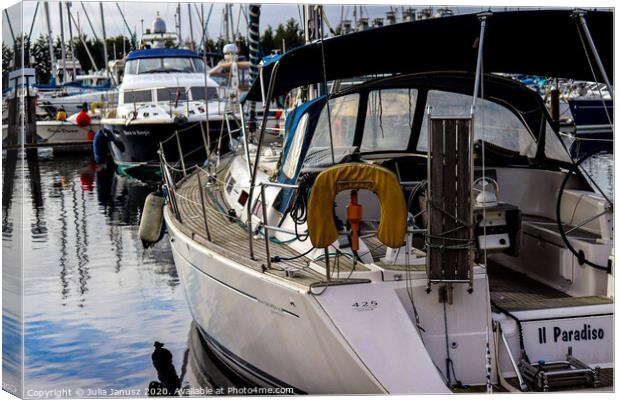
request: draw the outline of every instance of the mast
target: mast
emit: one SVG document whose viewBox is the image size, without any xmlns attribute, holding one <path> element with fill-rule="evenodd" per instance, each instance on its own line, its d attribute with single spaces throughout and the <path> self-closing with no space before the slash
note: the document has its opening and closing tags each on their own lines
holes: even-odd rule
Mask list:
<svg viewBox="0 0 620 400">
<path fill-rule="evenodd" d="M 71 9 L 70 11 L 71 6 L 71 2 L 67 2 L 66 5 L 67 10 L 67 14 L 69 33 L 70 38 L 69 39 L 69 44 L 72 61 L 72 69 L 73 79 L 75 79 L 76 75 L 76 69 L 75 64 L 76 60 L 73 43 L 73 35 L 71 19 Z"/>
<path fill-rule="evenodd" d="M 104 62 L 104 68 L 107 74 L 112 80 L 115 85 L 116 83 L 114 77 L 112 77 L 112 75 L 109 70 L 108 65 L 107 40 L 106 34 L 104 17 L 103 4 L 102 2 L 99 3 L 100 7 L 100 13 L 102 28 L 103 40 Z"/>
<path fill-rule="evenodd" d="M 77 29 L 78 35 L 78 37 L 84 47 L 85 50 L 94 69 L 97 69 L 97 67 L 93 57 L 84 40 L 79 23 L 76 22 L 71 13 L 69 13 L 70 21 L 74 21 L 73 22 Z M 78 13 L 78 19 L 79 17 L 79 11 Z"/>
<path fill-rule="evenodd" d="M 197 47 L 202 47 L 205 54 L 206 56 L 207 48 L 207 38 L 208 34 L 207 30 L 208 22 L 210 19 L 213 8 L 213 4 L 212 2 L 207 16 L 205 20 L 204 10 L 204 6 L 202 3 L 200 9 L 201 21 L 202 29 L 201 27 L 202 33 L 201 42 L 199 46 Z M 198 14 L 198 9 L 197 12 Z"/>
<path fill-rule="evenodd" d="M 258 68 L 260 60 L 259 48 L 260 36 L 259 24 L 260 20 L 260 13 L 261 9 L 259 4 L 250 4 L 249 9 L 249 24 L 248 28 L 249 40 L 250 79 L 253 84 L 258 78 L 259 73 Z M 254 134 L 256 130 L 256 103 L 252 100 L 249 104 L 249 118 L 248 120 L 250 133 Z"/>
<path fill-rule="evenodd" d="M 88 23 L 90 27 L 95 40 L 99 41 L 99 40 L 98 36 L 87 11 L 83 2 L 81 2 L 81 5 L 85 15 Z M 79 19 L 79 14 L 78 16 L 78 21 Z"/>
<path fill-rule="evenodd" d="M 304 32 L 305 40 L 306 44 L 318 39 L 318 14 L 314 5 L 306 4 L 304 6 Z"/>
<path fill-rule="evenodd" d="M 181 15 L 181 7 L 180 3 L 177 3 L 177 28 L 178 34 L 179 44 L 181 44 L 183 39 L 182 38 L 182 34 Z"/>
<path fill-rule="evenodd" d="M 232 4 L 228 4 L 228 9 L 229 9 L 228 13 L 228 17 L 230 20 L 229 28 L 231 37 L 228 39 L 231 43 L 232 42 L 235 40 L 234 35 L 235 37 L 234 25 L 233 21 Z"/>
<path fill-rule="evenodd" d="M 50 54 L 51 69 L 52 77 L 56 83 L 58 79 L 57 72 L 55 66 L 56 61 L 54 52 L 52 35 L 50 19 L 49 10 L 49 4 L 46 0 L 44 3 L 44 9 L 45 13 L 48 32 L 48 42 Z"/>
<path fill-rule="evenodd" d="M 205 35 L 206 23 L 204 13 L 204 5 L 205 4 L 201 3 L 200 12 L 200 16 L 202 29 L 201 30 L 202 36 L 201 40 L 203 48 L 203 53 L 205 60 L 205 70 L 207 66 L 206 45 L 206 40 Z"/>
<path fill-rule="evenodd" d="M 191 50 L 195 51 L 195 45 L 193 29 L 191 13 L 191 4 L 189 3 L 187 3 L 188 14 L 189 26 L 190 35 L 191 45 Z"/>
<path fill-rule="evenodd" d="M 131 43 L 132 49 L 136 49 L 137 48 L 136 37 L 136 32 L 135 34 L 136 29 L 134 27 L 134 32 L 131 30 L 127 22 L 123 12 L 121 8 L 118 3 L 119 2 L 115 2 L 117 8 L 123 20 L 124 24 L 127 29 L 128 32 L 131 39 Z M 123 52 L 124 56 L 125 54 L 125 49 Z M 124 43 L 123 46 L 125 46 Z"/>
<path fill-rule="evenodd" d="M 63 11 L 62 1 L 58 3 L 59 9 L 60 31 L 60 44 L 61 48 L 62 68 L 63 68 L 62 75 L 62 81 L 63 83 L 67 81 L 67 77 L 66 56 L 64 34 Z"/>
<path fill-rule="evenodd" d="M 303 9 L 304 13 L 304 35 L 306 44 L 314 41 L 320 38 L 319 32 L 322 22 L 320 15 L 320 6 L 305 4 Z M 307 101 L 316 98 L 319 94 L 319 84 L 308 86 L 308 96 Z"/>
<path fill-rule="evenodd" d="M 28 37 L 28 42 L 31 42 L 32 36 L 32 34 L 36 20 L 37 15 L 39 7 L 39 2 L 37 2 L 35 8 L 33 15 L 32 22 L 29 30 Z M 6 8 L 5 10 L 5 14 L 7 18 L 7 21 L 12 35 L 13 33 L 11 24 L 8 18 L 8 13 L 6 13 Z"/>
<path fill-rule="evenodd" d="M 224 13 L 223 17 L 224 21 L 224 37 L 226 41 L 226 42 L 230 42 L 229 35 L 230 26 L 229 28 L 228 8 L 228 4 L 225 4 L 223 12 Z"/>
</svg>

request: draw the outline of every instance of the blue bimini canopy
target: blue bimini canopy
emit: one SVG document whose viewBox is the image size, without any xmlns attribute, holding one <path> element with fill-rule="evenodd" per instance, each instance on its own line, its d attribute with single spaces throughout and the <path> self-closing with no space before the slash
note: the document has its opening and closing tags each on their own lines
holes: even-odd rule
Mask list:
<svg viewBox="0 0 620 400">
<path fill-rule="evenodd" d="M 401 23 L 330 38 L 293 49 L 281 55 L 264 61 L 262 71 L 264 84 L 268 85 L 275 63 L 279 64 L 273 95 L 280 96 L 294 88 L 324 81 L 323 67 L 328 81 L 376 75 L 430 72 L 475 72 L 481 26 L 480 14 L 466 14 L 440 18 Z M 485 73 L 505 73 L 555 77 L 591 81 L 603 81 L 579 18 L 574 10 L 559 10 L 498 12 L 487 13 L 483 52 Z M 611 80 L 613 73 L 613 11 L 588 11 L 583 14 L 588 28 L 607 75 Z M 261 101 L 260 80 L 256 80 L 244 100 Z"/>
<path fill-rule="evenodd" d="M 153 49 L 148 49 L 131 51 L 127 56 L 127 60 L 141 59 L 148 58 L 167 58 L 172 57 L 195 58 L 199 58 L 201 57 L 191 50 L 171 48 L 155 48 Z"/>
</svg>

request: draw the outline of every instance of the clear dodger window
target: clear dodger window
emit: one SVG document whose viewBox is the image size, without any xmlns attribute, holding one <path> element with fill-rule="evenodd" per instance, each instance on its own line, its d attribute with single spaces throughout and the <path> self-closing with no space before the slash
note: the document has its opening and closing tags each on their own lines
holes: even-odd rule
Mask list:
<svg viewBox="0 0 620 400">
<path fill-rule="evenodd" d="M 286 177 L 290 179 L 294 177 L 299 159 L 306 131 L 309 116 L 306 112 L 301 118 L 294 132 L 285 162 L 283 167 L 283 171 Z"/>
<path fill-rule="evenodd" d="M 331 149 L 333 145 L 334 159 L 336 163 L 342 160 L 346 156 L 353 153 L 356 149 L 353 145 L 357 118 L 360 95 L 356 93 L 348 95 L 334 98 L 329 100 L 329 114 L 332 118 L 328 119 L 328 109 L 327 105 L 323 108 L 319 117 L 313 138 L 309 149 L 305 159 L 304 168 L 321 168 L 327 166 L 332 165 L 332 154 Z M 331 127 L 332 138 L 330 140 L 330 121 Z"/>
<path fill-rule="evenodd" d="M 387 89 L 373 91 L 369 93 L 361 146 L 361 152 L 368 152 L 386 150 L 402 150 L 406 148 L 409 142 L 413 121 L 417 95 L 417 89 Z"/>
<path fill-rule="evenodd" d="M 475 140 L 484 139 L 485 141 L 528 157 L 534 157 L 537 145 L 532 135 L 518 116 L 509 109 L 502 105 L 491 101 L 480 99 L 476 113 L 474 130 Z M 431 108 L 431 115 L 458 117 L 469 117 L 471 113 L 472 96 L 442 91 L 432 90 L 428 94 L 426 106 Z M 428 115 L 426 114 L 422 123 L 417 147 L 417 151 L 428 151 Z"/>
</svg>

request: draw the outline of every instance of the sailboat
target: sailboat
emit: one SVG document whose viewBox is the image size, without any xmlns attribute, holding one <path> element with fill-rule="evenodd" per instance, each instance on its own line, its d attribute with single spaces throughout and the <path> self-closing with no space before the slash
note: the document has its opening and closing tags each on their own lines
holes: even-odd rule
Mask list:
<svg viewBox="0 0 620 400">
<path fill-rule="evenodd" d="M 202 338 L 225 365 L 257 386 L 293 388 L 298 394 L 392 394 L 513 391 L 613 390 L 613 201 L 580 167 L 581 160 L 573 160 L 540 97 L 520 83 L 493 73 L 516 73 L 590 80 L 587 55 L 597 54 L 599 79 L 613 71 L 613 13 L 601 11 L 546 10 L 481 13 L 402 23 L 320 40 L 263 61 L 259 79 L 251 87 L 244 101 L 264 101 L 265 112 L 257 142 L 250 142 L 242 124 L 243 144 L 218 162 L 181 175 L 161 157 L 166 199 L 163 211 L 173 255 L 193 318 Z M 282 147 L 265 144 L 266 117 L 272 100 L 294 88 L 365 76 L 363 81 L 303 102 L 289 112 Z M 559 34 L 565 39 L 545 49 L 522 44 Z M 380 48 L 391 57 L 366 59 L 350 64 L 369 48 Z M 592 40 L 579 42 L 581 34 Z"/>
</svg>

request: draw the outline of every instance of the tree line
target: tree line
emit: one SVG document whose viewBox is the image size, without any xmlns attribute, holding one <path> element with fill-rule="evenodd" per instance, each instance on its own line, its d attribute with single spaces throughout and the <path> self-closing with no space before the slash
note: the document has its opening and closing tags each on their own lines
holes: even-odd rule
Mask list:
<svg viewBox="0 0 620 400">
<path fill-rule="evenodd" d="M 259 49 L 262 56 L 291 49 L 304 44 L 303 32 L 296 20 L 291 18 L 284 24 L 279 24 L 275 29 L 269 25 L 261 36 Z M 74 37 L 65 43 L 65 53 L 70 56 L 70 44 L 73 46 L 75 57 L 85 71 L 104 69 L 104 48 L 103 41 L 83 35 Z M 36 69 L 38 83 L 48 83 L 52 75 L 52 69 L 48 35 L 41 34 L 33 41 L 26 35 L 18 39 L 17 47 L 24 43 L 24 48 L 31 61 L 31 67 Z M 131 38 L 120 35 L 106 39 L 106 44 L 108 60 L 121 59 L 132 49 Z M 15 48 L 7 45 L 3 41 L 2 46 L 2 63 L 3 71 L 8 71 L 15 53 Z M 221 52 L 227 42 L 220 38 L 216 40 L 208 39 L 204 47 L 207 52 Z M 249 44 L 246 37 L 240 37 L 235 40 L 241 57 L 247 59 L 249 55 Z M 56 60 L 61 62 L 61 43 L 60 38 L 56 37 L 53 42 L 53 49 Z M 190 48 L 197 48 L 201 43 L 187 43 Z M 168 48 L 174 43 L 170 42 L 165 44 Z M 93 60 L 88 56 L 89 51 L 92 56 Z"/>
</svg>

